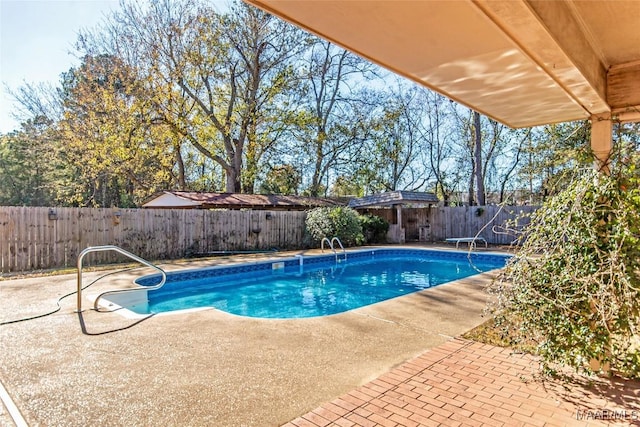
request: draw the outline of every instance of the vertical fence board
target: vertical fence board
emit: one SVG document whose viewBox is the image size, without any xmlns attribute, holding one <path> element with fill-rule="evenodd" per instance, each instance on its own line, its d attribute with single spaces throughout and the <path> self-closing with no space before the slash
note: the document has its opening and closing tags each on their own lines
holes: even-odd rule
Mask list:
<svg viewBox="0 0 640 427">
<path fill-rule="evenodd" d="M 21 215 L 27 218 L 27 221 L 18 223 L 18 235 L 16 241 L 17 246 L 16 250 L 15 267 L 24 270 L 28 270 L 28 251 L 29 229 L 29 222 L 32 220 L 31 211 L 23 207 L 21 209 Z"/>
<path fill-rule="evenodd" d="M 6 264 L 6 260 L 8 257 L 8 242 L 10 235 L 9 229 L 10 227 L 10 215 L 6 212 L 0 211 L 0 271 L 4 271 L 7 267 Z"/>
<path fill-rule="evenodd" d="M 18 221 L 14 221 L 14 227 L 13 234 L 10 239 L 9 256 L 9 268 L 15 270 L 19 269 L 18 262 L 20 247 L 20 238 L 22 234 L 22 224 Z M 18 218 L 23 216 L 22 212 L 16 212 Z"/>
<path fill-rule="evenodd" d="M 12 269 L 17 270 L 22 266 L 19 266 L 18 261 L 20 257 L 21 243 L 21 238 L 23 234 L 23 229 L 24 225 L 17 221 L 15 225 L 14 235 L 11 241 L 10 253 L 9 268 L 14 268 Z M 21 212 L 19 212 L 20 217 L 21 216 L 25 215 Z"/>
</svg>

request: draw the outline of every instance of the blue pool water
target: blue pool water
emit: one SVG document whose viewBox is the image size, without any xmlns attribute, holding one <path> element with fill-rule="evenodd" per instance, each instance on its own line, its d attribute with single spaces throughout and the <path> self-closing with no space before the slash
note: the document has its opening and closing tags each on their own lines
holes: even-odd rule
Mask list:
<svg viewBox="0 0 640 427">
<path fill-rule="evenodd" d="M 138 314 L 157 313 L 201 307 L 212 307 L 237 315 L 264 318 L 299 318 L 330 315 L 343 312 L 425 289 L 482 272 L 503 267 L 508 257 L 503 255 L 483 254 L 469 254 L 465 252 L 401 249 L 376 249 L 348 253 L 346 261 L 343 254 L 338 254 L 338 262 L 333 254 L 320 256 L 298 258 L 218 268 L 169 273 L 165 284 L 161 289 L 148 292 L 148 303 L 127 307 Z M 160 278 L 156 275 L 143 278 L 136 281 L 142 285 L 157 284 Z"/>
</svg>

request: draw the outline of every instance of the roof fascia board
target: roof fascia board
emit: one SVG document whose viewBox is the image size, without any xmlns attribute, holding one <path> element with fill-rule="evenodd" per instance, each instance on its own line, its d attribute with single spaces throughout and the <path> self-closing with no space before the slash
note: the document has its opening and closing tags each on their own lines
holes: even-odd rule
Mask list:
<svg viewBox="0 0 640 427">
<path fill-rule="evenodd" d="M 636 117 L 640 111 L 640 61 L 611 67 L 607 76 L 608 90 L 608 101 L 612 108 L 614 113 L 620 115 L 626 113 L 627 117 L 626 121 L 635 114 Z"/>
</svg>

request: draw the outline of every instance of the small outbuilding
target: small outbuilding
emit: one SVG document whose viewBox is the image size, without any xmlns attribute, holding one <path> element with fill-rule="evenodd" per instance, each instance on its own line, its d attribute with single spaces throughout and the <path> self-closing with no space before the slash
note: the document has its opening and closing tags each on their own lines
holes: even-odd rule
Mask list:
<svg viewBox="0 0 640 427">
<path fill-rule="evenodd" d="M 406 206 L 428 208 L 439 203 L 439 200 L 434 193 L 426 192 L 404 191 L 391 191 L 353 199 L 349 202 L 348 206 L 357 210 L 367 212 L 371 209 L 380 208 L 388 208 L 395 209 L 395 214 L 389 221 L 389 230 L 387 236 L 388 241 L 395 243 L 406 243 L 407 228 L 403 226 L 402 207 Z M 409 221 L 413 226 L 417 227 L 418 235 L 418 240 L 423 241 L 428 240 L 430 236 L 430 225 L 427 219 L 418 225 L 416 221 Z"/>
</svg>

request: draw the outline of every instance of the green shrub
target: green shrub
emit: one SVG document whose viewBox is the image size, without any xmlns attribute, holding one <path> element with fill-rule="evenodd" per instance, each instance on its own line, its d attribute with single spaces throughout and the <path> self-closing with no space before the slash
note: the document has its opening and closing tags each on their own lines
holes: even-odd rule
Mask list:
<svg viewBox="0 0 640 427">
<path fill-rule="evenodd" d="M 363 243 L 364 239 L 362 231 L 362 227 L 358 218 L 359 214 L 353 209 L 346 207 L 340 207 L 334 208 L 323 207 L 316 208 L 308 212 L 305 223 L 307 231 L 315 243 L 319 243 L 324 238 L 332 239 L 334 237 L 338 237 L 345 246 L 359 245 Z"/>
<path fill-rule="evenodd" d="M 360 215 L 359 219 L 361 224 L 366 243 L 384 243 L 386 240 L 386 234 L 389 228 L 389 223 L 383 218 L 369 214 Z"/>
<path fill-rule="evenodd" d="M 628 377 L 640 378 L 640 191 L 631 167 L 623 175 L 607 176 L 594 171 L 586 173 L 534 213 L 521 241 L 522 247 L 508 264 L 501 277 L 492 287 L 496 305 L 497 319 L 521 318 L 520 331 L 522 337 L 536 340 L 538 354 L 543 357 L 545 367 L 550 372 L 556 363 L 573 367 L 580 371 L 593 372 L 606 371 Z"/>
</svg>

